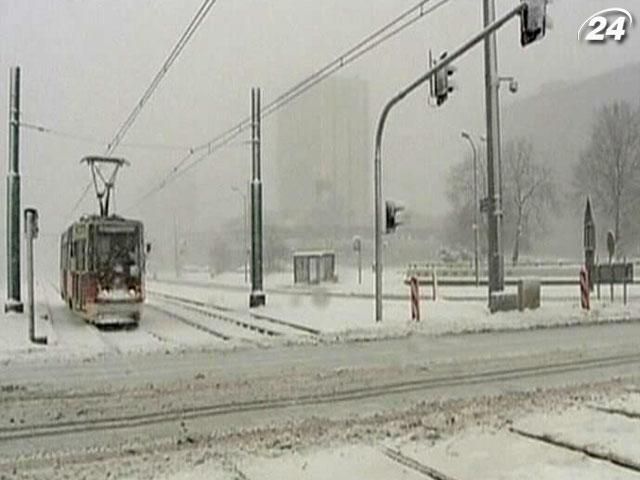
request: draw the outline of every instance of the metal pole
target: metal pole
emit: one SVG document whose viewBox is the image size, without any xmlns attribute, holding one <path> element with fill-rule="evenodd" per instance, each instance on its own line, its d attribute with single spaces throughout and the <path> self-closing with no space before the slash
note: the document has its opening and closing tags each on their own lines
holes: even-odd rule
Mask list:
<svg viewBox="0 0 640 480">
<path fill-rule="evenodd" d="M 243 193 L 243 246 L 244 268 L 244 281 L 246 285 L 248 282 L 248 248 L 247 244 L 248 218 L 248 214 L 247 195 Z"/>
<path fill-rule="evenodd" d="M 47 337 L 37 337 L 35 333 L 35 311 L 34 288 L 34 240 L 38 234 L 38 214 L 35 209 L 29 208 L 24 211 L 25 221 L 25 236 L 27 252 L 26 251 L 27 273 L 28 277 L 27 282 L 27 298 L 29 322 L 29 338 L 31 342 L 41 344 L 47 344 Z"/>
<path fill-rule="evenodd" d="M 474 259 L 475 281 L 476 288 L 479 286 L 479 235 L 478 216 L 479 208 L 478 204 L 477 163 L 477 148 L 470 134 L 463 132 L 462 137 L 468 140 L 472 148 L 473 156 L 473 173 L 474 195 L 474 217 L 473 221 L 474 243 Z"/>
<path fill-rule="evenodd" d="M 21 282 L 20 261 L 21 257 L 20 236 L 20 217 L 21 213 L 20 200 L 19 148 L 20 96 L 20 67 L 15 67 L 10 69 L 10 94 L 9 145 L 7 183 L 7 208 L 6 212 L 7 240 L 7 300 L 4 308 L 5 312 L 23 312 L 24 307 L 21 301 Z"/>
<path fill-rule="evenodd" d="M 249 302 L 251 308 L 262 306 L 266 305 L 266 298 L 263 288 L 263 249 L 262 226 L 262 191 L 261 168 L 261 93 L 259 88 L 252 88 L 252 180 L 251 187 L 252 229 L 252 240 L 251 238 L 252 254 L 251 275 L 252 279 L 251 292 Z"/>
<path fill-rule="evenodd" d="M 499 29 L 510 20 L 521 14 L 526 4 L 520 4 L 498 20 L 490 24 L 451 54 L 444 58 L 435 66 L 391 99 L 385 106 L 378 121 L 375 140 L 374 177 L 374 218 L 375 230 L 374 234 L 375 306 L 375 318 L 377 322 L 382 322 L 382 227 L 382 140 L 385 126 L 390 111 L 407 96 L 429 80 L 437 72 L 445 68 L 483 40 L 489 35 Z"/>
<path fill-rule="evenodd" d="M 485 58 L 485 90 L 486 112 L 487 160 L 489 211 L 488 226 L 488 245 L 489 301 L 491 305 L 492 293 L 504 290 L 504 279 L 502 245 L 502 201 L 500 197 L 501 187 L 499 101 L 498 95 L 499 83 L 497 72 L 497 51 L 496 34 L 491 34 L 485 40 L 484 48 Z M 484 0 L 483 7 L 484 23 L 485 27 L 493 23 L 495 19 L 495 0 Z"/>
<path fill-rule="evenodd" d="M 29 339 L 34 342 L 35 334 L 35 318 L 34 295 L 34 277 L 33 254 L 33 237 L 27 230 L 26 238 L 27 256 L 26 254 L 27 272 L 28 277 L 27 284 L 27 292 L 28 300 L 27 298 L 29 322 Z M 25 211 L 25 222 L 28 222 L 28 212 Z"/>
</svg>

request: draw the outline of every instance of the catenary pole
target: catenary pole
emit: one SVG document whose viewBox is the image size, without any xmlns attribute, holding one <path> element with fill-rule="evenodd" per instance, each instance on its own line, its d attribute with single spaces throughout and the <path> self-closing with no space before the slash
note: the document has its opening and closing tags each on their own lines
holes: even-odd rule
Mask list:
<svg viewBox="0 0 640 480">
<path fill-rule="evenodd" d="M 9 146 L 8 159 L 6 216 L 7 286 L 7 300 L 4 307 L 5 312 L 23 312 L 24 307 L 21 298 L 21 273 L 20 218 L 21 214 L 20 189 L 19 155 L 20 103 L 20 66 L 10 68 Z"/>
<path fill-rule="evenodd" d="M 261 166 L 261 92 L 259 88 L 252 88 L 252 171 L 251 194 L 251 246 L 252 250 L 251 263 L 251 290 L 249 302 L 251 308 L 259 307 L 266 305 L 266 298 L 263 287 L 263 260 L 262 189 Z"/>
</svg>

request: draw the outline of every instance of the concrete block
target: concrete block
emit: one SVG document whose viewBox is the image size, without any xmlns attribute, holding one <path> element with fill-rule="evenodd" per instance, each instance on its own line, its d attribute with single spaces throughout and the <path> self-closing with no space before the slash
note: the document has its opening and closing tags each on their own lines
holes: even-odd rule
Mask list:
<svg viewBox="0 0 640 480">
<path fill-rule="evenodd" d="M 491 313 L 511 311 L 518 310 L 518 295 L 514 293 L 500 292 L 494 292 L 491 296 L 490 305 L 490 309 Z"/>
<path fill-rule="evenodd" d="M 518 290 L 518 309 L 521 311 L 528 309 L 534 310 L 539 308 L 541 303 L 541 283 L 539 279 L 535 278 L 523 278 L 518 280 L 517 284 Z"/>
</svg>

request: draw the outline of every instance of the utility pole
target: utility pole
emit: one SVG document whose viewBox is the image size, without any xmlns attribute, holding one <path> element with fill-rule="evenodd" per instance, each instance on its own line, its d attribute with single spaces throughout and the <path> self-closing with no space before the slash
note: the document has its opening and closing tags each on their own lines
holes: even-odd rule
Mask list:
<svg viewBox="0 0 640 480">
<path fill-rule="evenodd" d="M 261 167 L 261 92 L 259 88 L 252 88 L 252 172 L 251 195 L 251 247 L 252 251 L 251 262 L 251 276 L 252 282 L 249 303 L 251 308 L 259 307 L 266 305 L 266 296 L 263 289 L 263 259 L 262 190 Z"/>
<path fill-rule="evenodd" d="M 478 189 L 477 166 L 477 149 L 472 137 L 469 133 L 462 131 L 462 137 L 469 141 L 472 148 L 473 158 L 473 193 L 474 197 L 473 204 L 474 213 L 473 220 L 474 246 L 474 259 L 475 281 L 476 288 L 479 286 L 479 232 L 478 215 L 479 211 L 478 200 Z"/>
<path fill-rule="evenodd" d="M 6 238 L 7 252 L 7 300 L 4 307 L 5 312 L 14 312 L 23 313 L 24 307 L 21 298 L 21 275 L 20 218 L 21 214 L 20 195 L 19 150 L 20 110 L 20 67 L 16 66 L 10 69 L 10 98 L 9 141 L 8 167 L 7 182 Z"/>
<path fill-rule="evenodd" d="M 488 273 L 489 305 L 492 301 L 492 292 L 504 291 L 504 265 L 502 247 L 502 200 L 499 195 L 502 190 L 501 179 L 501 151 L 499 107 L 499 85 L 497 59 L 497 48 L 496 33 L 491 33 L 484 42 L 486 119 L 487 151 L 488 199 L 489 204 L 488 221 Z M 483 12 L 485 28 L 495 21 L 495 0 L 483 0 Z"/>
</svg>

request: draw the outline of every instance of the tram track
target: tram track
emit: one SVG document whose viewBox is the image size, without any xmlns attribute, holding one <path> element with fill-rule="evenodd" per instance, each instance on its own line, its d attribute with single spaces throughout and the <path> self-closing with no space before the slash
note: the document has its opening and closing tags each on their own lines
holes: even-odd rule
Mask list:
<svg viewBox="0 0 640 480">
<path fill-rule="evenodd" d="M 318 336 L 321 334 L 320 330 L 273 317 L 267 315 L 250 312 L 243 312 L 224 306 L 160 292 L 147 290 L 147 292 L 150 296 L 154 296 L 163 300 L 180 306 L 191 311 L 224 321 L 238 327 L 271 337 L 281 336 L 287 333 L 275 328 L 281 328 L 299 334 Z M 272 326 L 260 325 L 266 323 Z"/>
<path fill-rule="evenodd" d="M 220 332 L 200 323 L 193 321 L 185 316 L 181 315 L 155 304 L 146 304 L 145 307 L 154 310 L 170 317 L 173 319 L 178 321 L 195 329 L 206 333 L 214 337 L 224 341 L 228 341 L 232 339 L 232 337 Z"/>
<path fill-rule="evenodd" d="M 511 381 L 633 365 L 640 365 L 640 353 L 631 353 L 526 366 L 514 368 L 497 369 L 466 374 L 444 375 L 434 377 L 426 375 L 416 379 L 341 389 L 319 394 L 305 394 L 227 403 L 204 405 L 100 418 L 91 418 L 60 422 L 41 423 L 4 428 L 0 428 L 0 446 L 20 441 L 69 435 L 151 427 L 163 424 L 188 420 L 209 419 L 231 415 L 274 411 L 294 407 L 307 407 L 338 403 L 363 401 L 388 396 L 426 391 L 448 387 L 460 387 Z"/>
</svg>

